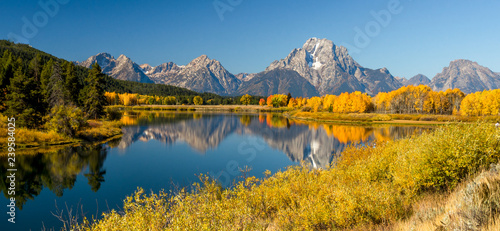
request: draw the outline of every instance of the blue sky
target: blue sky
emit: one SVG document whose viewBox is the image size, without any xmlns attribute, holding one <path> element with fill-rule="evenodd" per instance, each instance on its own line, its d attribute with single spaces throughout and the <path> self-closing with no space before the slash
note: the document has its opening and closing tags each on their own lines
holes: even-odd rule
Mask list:
<svg viewBox="0 0 500 231">
<path fill-rule="evenodd" d="M 251 73 L 263 71 L 272 61 L 286 57 L 295 48 L 301 47 L 308 38 L 314 37 L 331 39 L 336 45 L 346 45 L 357 62 L 363 66 L 371 68 L 387 67 L 392 74 L 409 78 L 419 73 L 424 74 L 431 78 L 451 61 L 460 58 L 473 60 L 500 73 L 500 1 L 488 0 L 471 1 L 391 0 L 361 1 L 307 0 L 220 0 L 146 1 L 44 0 L 39 1 L 25 0 L 5 0 L 0 2 L 0 39 L 6 39 L 10 37 L 19 41 L 26 39 L 34 47 L 67 60 L 80 61 L 101 52 L 107 52 L 116 57 L 123 53 L 139 64 L 148 63 L 152 66 L 171 61 L 183 66 L 202 54 L 220 61 L 231 73 L 247 72 Z M 371 11 L 384 16 L 378 21 Z M 49 4 L 47 11 L 38 2 Z M 214 1 L 219 5 L 219 13 L 214 6 Z"/>
</svg>

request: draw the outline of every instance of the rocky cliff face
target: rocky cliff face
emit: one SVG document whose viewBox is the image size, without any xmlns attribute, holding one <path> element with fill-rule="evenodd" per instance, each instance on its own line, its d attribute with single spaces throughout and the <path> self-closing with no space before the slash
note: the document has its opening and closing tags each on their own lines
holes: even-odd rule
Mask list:
<svg viewBox="0 0 500 231">
<path fill-rule="evenodd" d="M 179 66 L 176 64 L 172 62 L 167 62 L 169 63 L 164 63 L 160 65 L 153 67 L 147 64 L 144 64 L 140 66 L 148 77 L 153 81 L 158 84 L 165 84 L 172 80 L 184 67 L 185 66 Z"/>
<path fill-rule="evenodd" d="M 236 75 L 235 76 L 235 77 L 243 82 L 248 81 L 252 79 L 253 79 L 253 76 L 254 78 L 256 74 L 254 73 L 240 73 Z"/>
<path fill-rule="evenodd" d="M 78 65 L 83 66 L 89 68 L 95 63 L 97 63 L 101 66 L 102 72 L 116 79 L 132 81 L 144 83 L 153 83 L 153 81 L 144 73 L 142 68 L 130 59 L 124 55 L 121 55 L 116 59 L 108 53 L 101 53 L 94 56 L 89 57 L 88 59 L 82 62 L 77 62 Z"/>
<path fill-rule="evenodd" d="M 460 59 L 450 62 L 449 66 L 444 68 L 443 71 L 435 76 L 430 84 L 433 90 L 440 91 L 448 89 L 459 88 L 465 93 L 469 93 L 486 90 L 495 89 L 500 88 L 500 76 L 485 67 L 479 65 L 478 63 L 467 60 Z"/>
</svg>

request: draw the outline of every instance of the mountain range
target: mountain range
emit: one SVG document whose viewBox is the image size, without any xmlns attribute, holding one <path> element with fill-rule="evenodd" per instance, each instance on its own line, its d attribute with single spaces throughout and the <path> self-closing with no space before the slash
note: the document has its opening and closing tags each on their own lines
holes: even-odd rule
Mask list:
<svg viewBox="0 0 500 231">
<path fill-rule="evenodd" d="M 87 68 L 97 62 L 105 74 L 117 79 L 148 83 L 166 84 L 185 88 L 199 92 L 209 92 L 221 95 L 240 95 L 245 94 L 256 95 L 285 94 L 289 92 L 294 96 L 304 96 L 308 97 L 329 94 L 337 95 L 346 92 L 360 91 L 374 96 L 379 92 L 386 92 L 394 90 L 406 85 L 428 85 L 434 90 L 445 90 L 449 88 L 459 88 L 466 93 L 500 88 L 500 74 L 469 60 L 457 60 L 453 61 L 431 80 L 427 77 L 420 74 L 408 79 L 393 76 L 387 68 L 373 69 L 363 67 L 352 58 L 345 47 L 335 45 L 332 41 L 325 39 L 311 38 L 300 48 L 293 49 L 289 55 L 283 59 L 274 61 L 263 71 L 259 73 L 240 73 L 235 75 L 226 70 L 220 62 L 205 55 L 196 58 L 184 66 L 169 62 L 153 67 L 147 64 L 138 65 L 122 54 L 116 59 L 108 53 L 101 53 L 91 57 L 84 61 L 76 63 Z"/>
</svg>

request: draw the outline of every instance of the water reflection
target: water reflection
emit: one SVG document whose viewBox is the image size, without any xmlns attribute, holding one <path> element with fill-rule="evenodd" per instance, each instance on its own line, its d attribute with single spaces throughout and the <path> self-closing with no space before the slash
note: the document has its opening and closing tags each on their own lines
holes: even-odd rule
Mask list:
<svg viewBox="0 0 500 231">
<path fill-rule="evenodd" d="M 107 147 L 102 145 L 93 145 L 95 146 L 63 147 L 50 149 L 28 150 L 24 150 L 16 155 L 16 186 L 15 195 L 16 205 L 20 210 L 28 200 L 32 200 L 41 193 L 44 188 L 46 188 L 53 192 L 57 197 L 62 197 L 65 189 L 72 189 L 75 184 L 77 176 L 85 171 L 84 175 L 87 179 L 91 189 L 95 192 L 99 189 L 106 173 L 103 167 L 104 162 L 107 156 Z M 7 157 L 0 157 L 0 162 L 2 166 L 0 169 L 0 189 L 6 198 L 12 197 L 8 193 L 9 182 L 6 182 L 7 176 L 10 172 L 7 172 L 8 166 Z"/>
<path fill-rule="evenodd" d="M 349 145 L 357 143 L 365 144 L 372 141 L 382 141 L 400 138 L 416 133 L 420 133 L 428 128 L 412 127 L 378 126 L 374 127 L 302 122 L 290 120 L 278 114 L 260 114 L 256 115 L 242 114 L 180 113 L 145 112 L 127 112 L 121 119 L 127 126 L 123 127 L 123 138 L 101 145 L 86 145 L 78 147 L 61 147 L 54 149 L 18 150 L 16 161 L 16 207 L 23 210 L 16 214 L 21 222 L 15 224 L 15 229 L 30 230 L 39 229 L 42 220 L 46 227 L 60 227 L 59 221 L 49 213 L 54 210 L 54 200 L 74 206 L 82 202 L 91 215 L 99 209 L 99 203 L 119 208 L 123 199 L 139 186 L 156 191 L 168 187 L 173 183 L 182 187 L 190 187 L 197 179 L 195 174 L 207 173 L 222 182 L 227 181 L 227 186 L 240 175 L 238 169 L 248 165 L 254 169 L 249 173 L 260 178 L 265 170 L 276 172 L 303 160 L 315 168 L 327 168 L 337 155 Z M 9 201 L 7 176 L 7 157 L 0 157 L 0 189 L 5 196 L 4 202 Z M 43 193 L 44 189 L 53 193 Z"/>
<path fill-rule="evenodd" d="M 306 161 L 316 168 L 325 168 L 329 166 L 336 155 L 340 154 L 348 145 L 360 143 L 364 144 L 374 141 L 384 141 L 406 137 L 413 134 L 417 134 L 430 129 L 425 127 L 391 126 L 379 126 L 375 127 L 365 126 L 354 126 L 296 121 L 290 120 L 278 114 L 267 113 L 269 114 L 250 115 L 246 114 L 240 115 L 236 114 L 228 115 L 207 114 L 171 113 L 165 113 L 156 112 L 152 113 L 141 113 L 124 116 L 121 121 L 134 126 L 128 126 L 123 128 L 124 135 L 119 145 L 120 149 L 125 149 L 133 143 L 138 141 L 147 142 L 154 139 L 171 145 L 177 142 L 184 142 L 202 154 L 208 150 L 215 149 L 225 138 L 234 133 L 259 136 L 271 147 L 285 153 L 293 162 Z"/>
</svg>

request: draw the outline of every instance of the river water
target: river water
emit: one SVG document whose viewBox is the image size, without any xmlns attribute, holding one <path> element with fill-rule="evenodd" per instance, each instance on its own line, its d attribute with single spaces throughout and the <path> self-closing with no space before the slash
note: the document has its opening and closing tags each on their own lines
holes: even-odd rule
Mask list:
<svg viewBox="0 0 500 231">
<path fill-rule="evenodd" d="M 285 170 L 289 166 L 304 164 L 314 168 L 328 168 L 348 145 L 366 145 L 375 141 L 384 141 L 401 138 L 433 129 L 426 127 L 378 125 L 376 126 L 362 126 L 319 123 L 308 123 L 289 120 L 277 114 L 243 114 L 126 112 L 122 119 L 125 124 L 122 137 L 103 144 L 88 144 L 77 146 L 53 147 L 49 149 L 36 149 L 18 150 L 16 161 L 16 224 L 7 221 L 9 200 L 7 174 L 8 162 L 6 157 L 0 157 L 1 169 L 0 189 L 4 196 L 0 200 L 4 209 L 1 230 L 41 230 L 42 228 L 59 230 L 63 225 L 56 215 L 68 220 L 68 211 L 77 216 L 97 217 L 104 212 L 114 209 L 119 211 L 126 196 L 130 195 L 139 187 L 155 192 L 160 190 L 175 191 L 185 187 L 189 188 L 194 182 L 198 182 L 198 174 L 207 174 L 216 179 L 225 187 L 230 187 L 245 174 L 249 176 L 264 177 L 263 171 L 269 170 L 273 173 Z"/>
</svg>

